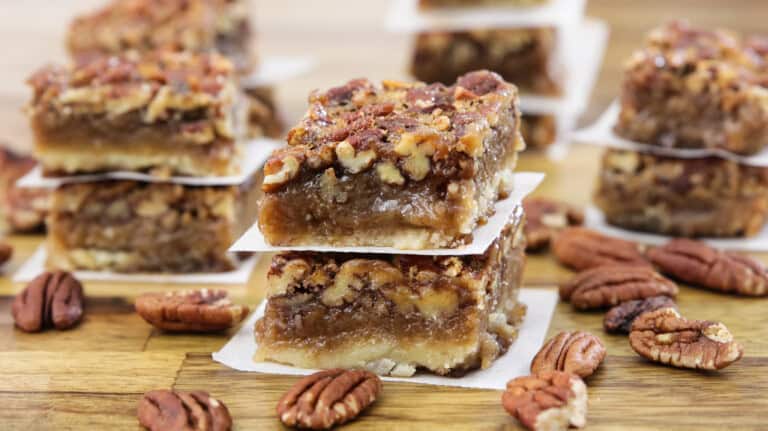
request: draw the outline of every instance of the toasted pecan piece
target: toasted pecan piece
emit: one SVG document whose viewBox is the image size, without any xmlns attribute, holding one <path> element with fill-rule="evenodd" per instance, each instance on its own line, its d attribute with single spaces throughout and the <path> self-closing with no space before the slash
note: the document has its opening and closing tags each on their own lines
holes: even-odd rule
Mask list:
<svg viewBox="0 0 768 431">
<path fill-rule="evenodd" d="M 561 230 L 570 226 L 578 226 L 583 224 L 584 218 L 583 211 L 567 203 L 547 198 L 532 197 L 524 199 L 523 204 L 526 217 L 525 233 L 526 239 L 526 251 L 540 251 L 548 248 L 553 237 Z"/>
<path fill-rule="evenodd" d="M 647 312 L 669 307 L 676 308 L 675 300 L 669 297 L 661 295 L 653 297 L 642 299 L 623 302 L 609 310 L 604 317 L 604 329 L 609 333 L 618 333 L 629 334 L 634 320 L 639 316 Z"/>
<path fill-rule="evenodd" d="M 507 387 L 502 396 L 502 404 L 506 411 L 515 417 L 522 425 L 531 430 L 566 430 L 571 426 L 580 428 L 586 425 L 587 405 L 587 393 L 586 386 L 580 377 L 560 371 L 548 371 L 528 376 L 515 378 L 507 383 Z"/>
<path fill-rule="evenodd" d="M 574 276 L 560 287 L 560 295 L 563 300 L 570 301 L 575 308 L 582 310 L 606 308 L 617 305 L 625 301 L 648 298 L 661 295 L 676 297 L 679 289 L 675 283 L 667 279 L 650 267 L 629 265 L 605 265 L 583 271 Z"/>
<path fill-rule="evenodd" d="M 229 431 L 232 426 L 232 419 L 226 406 L 220 401 L 210 396 L 207 392 L 199 391 L 186 392 L 165 390 L 154 390 L 144 394 L 138 405 L 137 414 L 140 424 L 151 431 L 171 431 L 175 430 L 184 431 Z"/>
<path fill-rule="evenodd" d="M 751 257 L 737 253 L 718 250 L 702 242 L 688 239 L 674 239 L 665 245 L 648 251 L 646 256 L 664 273 L 685 283 L 721 292 L 752 296 L 763 296 L 768 295 L 768 271 L 764 265 Z"/>
<path fill-rule="evenodd" d="M 533 359 L 531 365 L 531 372 L 535 374 L 546 371 L 563 371 L 585 378 L 593 374 L 603 361 L 606 355 L 605 347 L 599 338 L 589 333 L 580 331 L 569 332 L 564 331 L 547 341 Z"/>
<path fill-rule="evenodd" d="M 22 292 L 15 297 L 12 307 L 12 313 L 16 326 L 26 332 L 39 332 L 49 328 L 55 328 L 61 330 L 72 328 L 82 320 L 84 304 L 82 284 L 71 273 L 60 271 L 56 272 L 46 272 L 33 279 Z"/>
<path fill-rule="evenodd" d="M 226 330 L 236 325 L 246 317 L 249 311 L 248 307 L 233 304 L 224 290 L 213 291 L 205 289 L 190 291 L 170 292 L 165 294 L 157 293 L 150 293 L 139 296 L 136 300 L 135 305 L 136 310 L 147 322 L 160 329 L 173 332 L 213 332 Z"/>
<path fill-rule="evenodd" d="M 644 266 L 650 265 L 642 253 L 642 246 L 637 243 L 607 236 L 586 228 L 578 227 L 571 227 L 563 230 L 554 238 L 552 249 L 557 259 L 566 266 L 579 271 L 609 264 L 618 264 Z"/>
</svg>

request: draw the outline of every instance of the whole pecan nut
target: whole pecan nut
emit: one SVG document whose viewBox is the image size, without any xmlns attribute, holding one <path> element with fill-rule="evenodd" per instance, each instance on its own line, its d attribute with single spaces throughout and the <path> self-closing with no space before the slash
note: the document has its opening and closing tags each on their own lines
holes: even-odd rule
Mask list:
<svg viewBox="0 0 768 431">
<path fill-rule="evenodd" d="M 28 332 L 38 332 L 49 328 L 68 329 L 74 326 L 81 320 L 83 313 L 83 289 L 81 284 L 71 273 L 58 271 L 43 273 L 30 282 L 26 288 L 15 297 L 12 307 L 12 315 L 17 326 L 22 330 Z"/>
<path fill-rule="evenodd" d="M 586 425 L 587 405 L 588 400 L 586 386 L 580 377 L 568 373 L 557 371 L 548 371 L 529 376 L 515 378 L 507 383 L 507 387 L 502 396 L 502 404 L 506 411 L 512 415 L 526 427 L 532 430 L 566 430 L 571 426 L 580 428 Z"/>
<path fill-rule="evenodd" d="M 249 311 L 247 306 L 234 305 L 228 297 L 228 293 L 223 290 L 214 291 L 206 289 L 201 290 L 145 294 L 138 297 L 135 302 L 136 311 L 145 321 L 162 330 L 174 332 L 212 332 L 226 330 L 241 322 L 247 315 Z"/>
<path fill-rule="evenodd" d="M 677 367 L 710 370 L 721 369 L 740 359 L 743 354 L 743 347 L 733 340 L 733 336 L 722 323 L 709 321 L 689 320 L 683 317 L 673 308 L 663 308 L 642 314 L 634 321 L 629 338 L 631 347 L 640 355 L 650 360 Z"/>
<path fill-rule="evenodd" d="M 651 266 L 642 253 L 642 246 L 633 242 L 606 236 L 592 230 L 580 227 L 571 227 L 563 230 L 555 236 L 552 247 L 555 257 L 563 264 L 576 270 L 583 270 L 610 264 L 620 264 L 642 266 Z"/>
<path fill-rule="evenodd" d="M 583 310 L 604 308 L 614 306 L 626 301 L 641 299 L 662 295 L 676 297 L 678 293 L 678 288 L 676 284 L 662 276 L 650 267 L 626 265 L 607 265 L 580 272 L 560 287 L 560 294 L 562 299 L 571 302 L 575 308 Z"/>
<path fill-rule="evenodd" d="M 174 430 L 185 431 L 190 430 L 213 431 L 229 431 L 232 426 L 232 419 L 226 406 L 220 401 L 210 396 L 207 392 L 199 391 L 185 392 L 165 390 L 154 390 L 144 394 L 138 405 L 137 414 L 140 424 L 151 431 L 170 431 Z"/>
<path fill-rule="evenodd" d="M 372 404 L 376 399 L 382 388 L 381 378 L 369 371 L 357 370 L 332 369 L 323 371 L 304 377 L 291 387 L 280 399 L 277 406 L 277 414 L 282 423 L 287 426 L 319 430 L 326 429 L 348 422 L 357 417 L 359 413 Z"/>
<path fill-rule="evenodd" d="M 531 362 L 531 372 L 535 374 L 546 371 L 562 371 L 586 378 L 594 373 L 606 356 L 606 349 L 599 338 L 587 332 L 577 331 L 573 332 L 562 332 L 546 342 Z"/>
<path fill-rule="evenodd" d="M 662 308 L 672 307 L 676 309 L 676 302 L 671 298 L 663 295 L 644 299 L 628 301 L 622 303 L 610 309 L 606 314 L 604 318 L 604 329 L 609 333 L 618 333 L 629 334 L 633 323 L 636 318 L 644 313 Z"/>
<path fill-rule="evenodd" d="M 763 296 L 768 295 L 768 271 L 765 266 L 750 257 L 737 253 L 720 251 L 702 242 L 688 239 L 675 239 L 663 246 L 649 250 L 647 254 L 649 258 L 663 273 L 689 284 L 723 292 L 754 296 Z"/>
<path fill-rule="evenodd" d="M 0 266 L 1 266 L 7 262 L 12 256 L 13 252 L 13 248 L 9 245 L 4 243 L 0 243 Z"/>
<path fill-rule="evenodd" d="M 526 222 L 524 230 L 526 241 L 526 250 L 535 252 L 546 249 L 557 232 L 569 226 L 578 226 L 583 224 L 584 218 L 583 211 L 567 203 L 545 198 L 526 198 L 523 202 L 524 211 L 526 216 Z"/>
</svg>

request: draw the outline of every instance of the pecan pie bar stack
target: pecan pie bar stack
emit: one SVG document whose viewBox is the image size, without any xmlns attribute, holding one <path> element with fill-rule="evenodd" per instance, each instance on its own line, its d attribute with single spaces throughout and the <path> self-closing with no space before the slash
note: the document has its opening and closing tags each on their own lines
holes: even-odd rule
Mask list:
<svg viewBox="0 0 768 431">
<path fill-rule="evenodd" d="M 267 241 L 274 245 L 310 245 L 314 244 L 384 246 L 411 249 L 454 246 L 467 242 L 473 229 L 490 215 L 497 199 L 505 193 L 519 151 L 524 145 L 519 133 L 519 117 L 516 88 L 492 72 L 480 71 L 461 76 L 454 85 L 391 82 L 386 80 L 380 88 L 367 80 L 356 80 L 330 90 L 311 94 L 308 114 L 288 134 L 288 147 L 275 152 L 265 165 L 264 197 L 259 214 L 259 226 Z"/>
</svg>

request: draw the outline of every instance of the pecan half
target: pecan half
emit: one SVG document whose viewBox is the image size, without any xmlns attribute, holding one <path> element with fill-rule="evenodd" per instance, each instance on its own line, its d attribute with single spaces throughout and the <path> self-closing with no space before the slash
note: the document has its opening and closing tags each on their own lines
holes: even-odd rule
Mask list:
<svg viewBox="0 0 768 431">
<path fill-rule="evenodd" d="M 502 396 L 502 404 L 504 408 L 527 428 L 533 430 L 566 430 L 571 426 L 580 428 L 586 425 L 587 405 L 587 393 L 586 386 L 580 377 L 568 373 L 557 371 L 549 371 L 529 376 L 515 378 L 508 382 L 506 390 Z"/>
<path fill-rule="evenodd" d="M 7 262 L 12 256 L 13 252 L 13 248 L 9 245 L 4 243 L 0 243 L 0 266 L 1 266 Z"/>
<path fill-rule="evenodd" d="M 279 401 L 277 407 L 277 413 L 279 418 L 286 426 L 313 429 L 317 430 L 330 428 L 350 421 L 375 401 L 382 387 L 381 379 L 370 371 L 333 369 L 320 372 L 304 377 L 288 390 Z"/>
<path fill-rule="evenodd" d="M 642 314 L 647 312 L 669 307 L 676 308 L 676 304 L 674 300 L 667 296 L 658 296 L 639 300 L 626 301 L 610 309 L 606 314 L 604 318 L 604 329 L 609 333 L 619 333 L 628 334 L 635 319 Z"/>
<path fill-rule="evenodd" d="M 743 347 L 734 341 L 733 336 L 722 323 L 697 320 L 689 320 L 683 317 L 673 308 L 663 308 L 640 315 L 634 322 L 629 337 L 631 347 L 640 355 L 650 360 L 677 367 L 710 370 L 721 369 L 740 359 L 743 353 Z"/>
<path fill-rule="evenodd" d="M 210 332 L 221 331 L 231 328 L 243 320 L 247 315 L 250 309 L 246 306 L 234 305 L 228 297 L 228 293 L 223 290 L 217 290 L 199 289 L 201 290 L 145 294 L 138 297 L 135 302 L 136 311 L 145 321 L 162 330 L 174 332 Z"/>
<path fill-rule="evenodd" d="M 55 328 L 61 330 L 68 329 L 74 326 L 81 320 L 83 313 L 83 289 L 81 284 L 71 273 L 58 271 L 43 273 L 30 282 L 25 289 L 15 297 L 12 307 L 12 314 L 17 327 L 26 332 L 39 332 L 49 328 Z"/>
<path fill-rule="evenodd" d="M 578 226 L 583 224 L 584 218 L 583 211 L 567 203 L 545 198 L 526 198 L 523 202 L 524 211 L 526 216 L 525 233 L 527 243 L 526 250 L 535 252 L 546 249 L 557 232 L 569 226 Z"/>
<path fill-rule="evenodd" d="M 599 338 L 587 332 L 577 331 L 573 332 L 562 332 L 546 342 L 531 362 L 531 372 L 535 374 L 546 371 L 563 371 L 585 378 L 593 374 L 605 358 L 606 354 L 606 349 Z"/>
<path fill-rule="evenodd" d="M 650 267 L 626 265 L 607 265 L 580 272 L 560 287 L 560 295 L 563 300 L 570 301 L 575 308 L 583 310 L 604 308 L 614 306 L 626 301 L 647 298 L 661 295 L 676 297 L 678 293 L 678 288 L 676 284 L 662 276 Z"/>
<path fill-rule="evenodd" d="M 642 253 L 642 247 L 638 244 L 633 242 L 606 236 L 589 229 L 577 227 L 563 229 L 554 239 L 552 247 L 555 256 L 561 263 L 576 270 L 583 270 L 609 264 L 620 264 L 642 266 L 651 266 Z"/>
<path fill-rule="evenodd" d="M 144 394 L 138 405 L 137 415 L 141 425 L 152 431 L 171 431 L 175 430 L 184 431 L 192 430 L 211 431 L 229 431 L 232 426 L 232 419 L 226 406 L 220 401 L 210 396 L 207 392 L 199 391 L 185 392 L 165 390 L 154 390 Z"/>
<path fill-rule="evenodd" d="M 688 239 L 675 239 L 663 246 L 649 250 L 647 255 L 652 262 L 658 266 L 663 273 L 689 284 L 722 292 L 753 296 L 763 296 L 768 295 L 768 271 L 764 265 L 752 258 L 738 253 L 720 251 L 702 242 Z"/>
</svg>

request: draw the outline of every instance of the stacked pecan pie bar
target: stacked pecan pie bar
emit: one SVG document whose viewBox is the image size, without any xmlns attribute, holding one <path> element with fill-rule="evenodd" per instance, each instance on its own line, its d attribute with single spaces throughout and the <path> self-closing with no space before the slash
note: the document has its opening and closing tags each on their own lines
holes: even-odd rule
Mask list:
<svg viewBox="0 0 768 431">
<path fill-rule="evenodd" d="M 683 22 L 672 22 L 651 32 L 644 47 L 635 53 L 627 64 L 621 101 L 621 111 L 614 131 L 621 136 L 639 143 L 670 148 L 718 149 L 741 155 L 749 155 L 763 150 L 768 143 L 768 44 L 757 38 L 745 39 L 726 31 L 696 29 Z M 714 157 L 696 158 L 681 158 L 634 151 L 609 149 L 604 156 L 595 199 L 610 223 L 631 229 L 681 236 L 751 236 L 759 233 L 768 219 L 768 168 Z"/>
<path fill-rule="evenodd" d="M 516 301 L 524 260 L 523 213 L 519 207 L 499 236 L 482 255 L 413 256 L 413 249 L 449 248 L 471 240 L 473 229 L 491 214 L 495 202 L 507 192 L 517 153 L 521 148 L 516 89 L 492 72 L 480 71 L 461 76 L 453 85 L 388 82 L 378 86 L 364 79 L 311 95 L 308 115 L 289 133 L 289 146 L 275 152 L 265 167 L 264 200 L 260 209 L 259 226 L 267 241 L 274 245 L 322 245 L 389 246 L 401 249 L 397 254 L 373 254 L 363 249 L 353 253 L 302 251 L 282 252 L 274 257 L 268 275 L 266 312 L 256 325 L 257 358 L 311 368 L 362 367 L 384 374 L 410 376 L 420 368 L 447 376 L 490 365 L 513 342 L 526 308 Z"/>
</svg>

